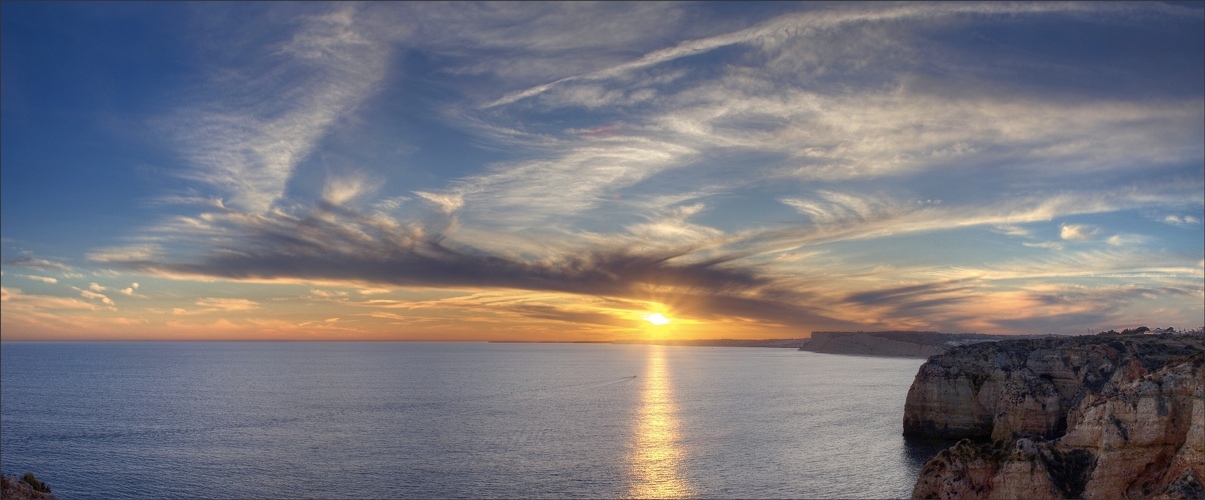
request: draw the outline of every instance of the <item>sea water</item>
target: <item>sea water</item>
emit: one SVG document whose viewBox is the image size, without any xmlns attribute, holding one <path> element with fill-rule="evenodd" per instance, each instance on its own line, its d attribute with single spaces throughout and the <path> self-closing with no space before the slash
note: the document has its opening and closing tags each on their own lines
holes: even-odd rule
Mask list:
<svg viewBox="0 0 1205 500">
<path fill-rule="evenodd" d="M 905 394 L 922 360 L 828 355 L 777 348 L 701 347 L 600 344 L 380 343 L 3 343 L 0 354 L 0 470 L 12 476 L 32 470 L 60 498 L 192 498 L 615 497 L 868 498 L 908 497 L 923 461 L 935 450 L 910 447 L 900 435 Z"/>
</svg>

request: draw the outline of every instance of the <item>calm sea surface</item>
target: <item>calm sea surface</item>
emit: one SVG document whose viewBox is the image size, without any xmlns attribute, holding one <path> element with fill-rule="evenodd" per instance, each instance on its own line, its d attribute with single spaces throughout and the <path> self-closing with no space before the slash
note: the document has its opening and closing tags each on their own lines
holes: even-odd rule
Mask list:
<svg viewBox="0 0 1205 500">
<path fill-rule="evenodd" d="M 631 345 L 431 343 L 3 343 L 0 355 L 0 470 L 11 476 L 32 470 L 62 498 L 192 498 L 605 497 L 880 498 L 909 496 L 920 465 L 935 450 L 907 447 L 900 433 L 905 394 L 922 360 L 839 356 L 772 348 L 674 347 Z"/>
</svg>

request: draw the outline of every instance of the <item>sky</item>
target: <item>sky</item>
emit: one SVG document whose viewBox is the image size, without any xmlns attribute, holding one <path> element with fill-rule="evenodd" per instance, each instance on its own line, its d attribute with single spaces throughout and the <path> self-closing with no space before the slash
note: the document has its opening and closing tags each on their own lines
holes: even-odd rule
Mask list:
<svg viewBox="0 0 1205 500">
<path fill-rule="evenodd" d="M 801 338 L 813 331 L 906 330 L 1008 334 L 1080 334 L 1134 326 L 1196 328 L 1205 318 L 1205 3 L 997 3 L 578 2 L 182 3 L 3 2 L 0 52 L 0 338 L 7 340 L 497 340 L 581 341 L 670 338 Z"/>
</svg>

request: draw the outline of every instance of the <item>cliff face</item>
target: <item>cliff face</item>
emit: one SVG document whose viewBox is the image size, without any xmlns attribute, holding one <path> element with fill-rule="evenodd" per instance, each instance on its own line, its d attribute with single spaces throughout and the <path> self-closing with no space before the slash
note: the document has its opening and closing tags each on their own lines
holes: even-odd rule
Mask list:
<svg viewBox="0 0 1205 500">
<path fill-rule="evenodd" d="M 1120 387 L 1115 394 L 1093 395 L 1073 410 L 1067 434 L 1057 442 L 1057 448 L 1087 451 L 1095 458 L 1095 466 L 1090 472 L 1084 494 L 1086 498 L 1116 497 L 1116 492 L 1122 492 L 1129 497 L 1147 497 L 1152 495 L 1185 496 L 1196 499 L 1205 496 L 1205 368 L 1205 354 L 1199 354 L 1181 363 L 1177 363 Z"/>
<path fill-rule="evenodd" d="M 1205 349 L 1205 339 L 1186 337 L 1139 336 L 1105 337 L 1097 336 L 1012 340 L 961 346 L 933 358 L 920 368 L 907 397 L 903 424 L 905 436 L 947 438 L 1008 439 L 1024 435 L 1037 435 L 1051 440 L 1066 432 L 1068 412 L 1088 396 L 1114 392 L 1119 386 L 1143 376 L 1173 360 Z"/>
<path fill-rule="evenodd" d="M 974 345 L 931 359 L 919 372 L 906 404 L 905 430 L 913 435 L 937 437 L 949 429 L 948 435 L 992 439 L 992 445 L 965 440 L 932 458 L 924 467 L 913 492 L 913 498 L 1205 498 L 1205 338 L 1105 338 L 1083 337 L 1054 341 L 999 342 L 994 345 Z"/>
<path fill-rule="evenodd" d="M 11 500 L 55 500 L 56 497 L 48 491 L 37 491 L 31 484 L 16 478 L 3 475 L 0 479 L 0 498 Z"/>
</svg>

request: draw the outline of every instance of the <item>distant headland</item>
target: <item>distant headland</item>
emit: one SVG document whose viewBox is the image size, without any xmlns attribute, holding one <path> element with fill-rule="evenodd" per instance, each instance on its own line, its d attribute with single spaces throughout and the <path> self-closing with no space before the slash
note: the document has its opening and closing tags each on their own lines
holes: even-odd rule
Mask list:
<svg viewBox="0 0 1205 500">
<path fill-rule="evenodd" d="M 930 331 L 870 331 L 842 332 L 816 331 L 808 338 L 772 339 L 629 339 L 605 341 L 491 341 L 495 343 L 562 343 L 585 344 L 630 344 L 709 347 L 749 347 L 788 348 L 820 353 L 844 355 L 898 357 L 925 359 L 945 353 L 957 347 L 987 342 L 1070 338 L 1074 336 L 1049 334 L 1007 335 L 976 333 L 946 333 Z M 1100 336 L 1121 335 L 1161 335 L 1199 337 L 1205 334 L 1205 328 L 1185 330 L 1140 327 L 1119 332 L 1112 330 L 1101 332 Z"/>
<path fill-rule="evenodd" d="M 926 359 L 931 356 L 943 353 L 956 346 L 998 340 L 1023 338 L 1027 337 L 973 333 L 945 333 L 925 331 L 823 332 L 812 332 L 811 338 L 749 340 L 739 339 L 672 340 L 665 339 L 643 340 L 623 340 L 613 342 L 619 344 L 639 344 L 697 346 L 790 348 L 820 353 L 863 356 L 908 357 Z"/>
<path fill-rule="evenodd" d="M 924 358 L 943 353 L 956 346 L 1020 337 L 974 333 L 952 333 L 905 331 L 881 331 L 877 332 L 813 332 L 811 338 L 799 349 L 821 353 L 868 356 L 882 356 Z"/>
<path fill-rule="evenodd" d="M 862 356 L 908 357 L 926 359 L 931 356 L 943 353 L 956 346 L 991 341 L 1035 337 L 1027 336 L 993 335 L 977 333 L 944 333 L 928 331 L 887 331 L 859 332 L 812 332 L 811 338 L 765 339 L 627 339 L 608 341 L 490 341 L 494 343 L 561 343 L 584 344 L 629 344 L 710 347 L 746 347 L 787 348 L 820 353 Z"/>
</svg>

